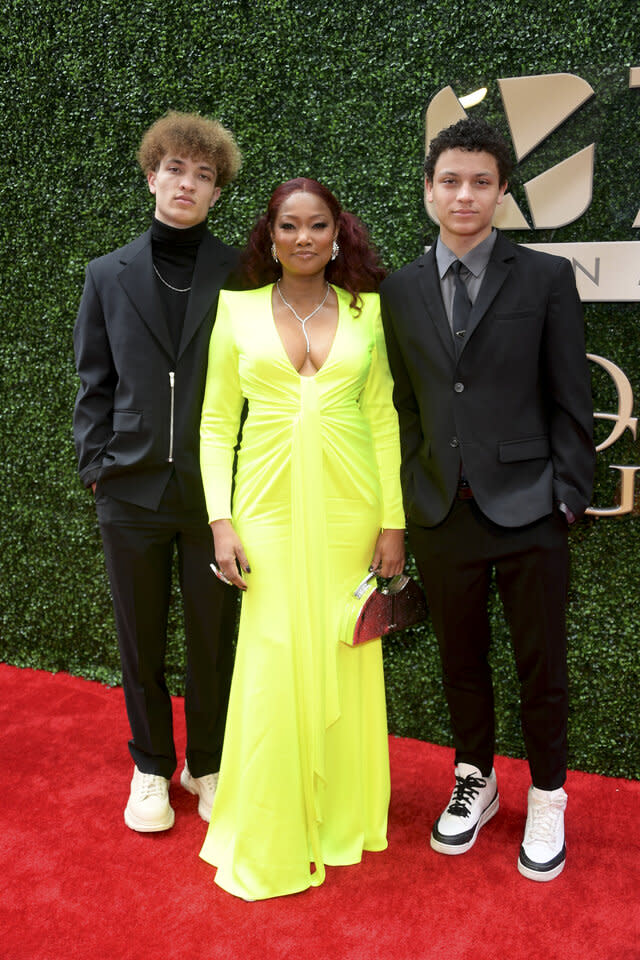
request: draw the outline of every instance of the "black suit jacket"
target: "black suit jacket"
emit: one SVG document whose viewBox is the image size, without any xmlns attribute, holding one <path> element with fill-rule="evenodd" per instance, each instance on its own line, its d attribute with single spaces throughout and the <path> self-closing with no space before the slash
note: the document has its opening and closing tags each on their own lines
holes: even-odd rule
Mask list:
<svg viewBox="0 0 640 960">
<path fill-rule="evenodd" d="M 590 501 L 595 458 L 592 436 L 593 417 L 589 371 L 585 354 L 582 309 L 569 261 L 516 246 L 499 234 L 458 356 L 442 299 L 434 248 L 384 281 L 381 291 L 382 313 L 401 431 L 403 491 L 407 516 L 420 525 L 435 526 L 447 516 L 456 493 L 461 463 L 481 511 L 493 521 L 507 527 L 523 526 L 552 512 L 554 502 L 564 502 L 576 516 L 582 514 Z"/>
<path fill-rule="evenodd" d="M 175 353 L 153 270 L 150 230 L 127 245 L 89 263 L 74 333 L 74 343 L 80 386 L 74 410 L 74 435 L 81 479 L 87 487 L 97 480 L 100 493 L 156 510 L 172 471 L 176 471 L 188 507 L 205 509 L 199 465 L 199 427 L 206 372 L 208 347 L 219 291 L 238 259 L 238 252 L 207 233 L 199 245 L 181 340 Z"/>
</svg>

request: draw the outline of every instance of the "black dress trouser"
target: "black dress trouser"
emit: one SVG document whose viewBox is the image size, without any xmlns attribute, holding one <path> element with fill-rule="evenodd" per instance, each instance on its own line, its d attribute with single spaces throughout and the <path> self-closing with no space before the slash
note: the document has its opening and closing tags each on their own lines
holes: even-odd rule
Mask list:
<svg viewBox="0 0 640 960">
<path fill-rule="evenodd" d="M 180 504 L 166 498 L 157 512 L 100 495 L 98 486 L 96 505 L 111 588 L 123 675 L 123 685 L 132 738 L 128 745 L 135 764 L 142 772 L 156 774 L 170 779 L 178 763 L 174 744 L 171 700 L 165 681 L 165 661 L 173 556 L 177 549 L 186 641 L 185 715 L 187 734 L 186 756 L 192 776 L 199 777 L 219 770 L 231 677 L 238 591 L 219 582 L 208 567 L 213 557 L 213 536 L 202 512 L 175 508 Z"/>
<path fill-rule="evenodd" d="M 444 688 L 450 712 L 457 761 L 476 764 L 486 776 L 492 769 L 494 749 L 494 702 L 492 677 L 488 657 L 491 639 L 488 606 L 490 583 L 493 570 L 510 630 L 520 684 L 522 729 L 534 786 L 548 791 L 563 785 L 566 776 L 568 708 L 565 617 L 569 565 L 567 523 L 560 510 L 525 527 L 509 528 L 498 526 L 483 515 L 473 500 L 456 500 L 447 518 L 437 526 L 429 529 L 408 521 L 409 540 L 424 586 L 441 656 Z"/>
</svg>

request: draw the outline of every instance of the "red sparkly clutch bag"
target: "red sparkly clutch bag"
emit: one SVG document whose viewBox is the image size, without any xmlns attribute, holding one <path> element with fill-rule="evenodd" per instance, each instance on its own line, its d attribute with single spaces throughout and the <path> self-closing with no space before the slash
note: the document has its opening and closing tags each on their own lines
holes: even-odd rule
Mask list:
<svg viewBox="0 0 640 960">
<path fill-rule="evenodd" d="M 340 630 L 340 640 L 350 646 L 357 646 L 390 633 L 405 629 L 427 619 L 427 606 L 425 597 L 420 585 L 411 578 L 403 574 L 392 578 L 385 586 L 378 587 L 375 573 L 370 573 L 358 586 L 348 599 Z"/>
</svg>

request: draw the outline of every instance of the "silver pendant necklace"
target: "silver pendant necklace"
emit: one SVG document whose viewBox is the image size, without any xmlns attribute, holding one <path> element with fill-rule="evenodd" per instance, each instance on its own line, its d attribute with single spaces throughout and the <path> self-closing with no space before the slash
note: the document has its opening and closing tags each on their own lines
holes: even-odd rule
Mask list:
<svg viewBox="0 0 640 960">
<path fill-rule="evenodd" d="M 163 284 L 174 292 L 183 293 L 189 292 L 191 289 L 191 285 L 186 288 L 178 288 L 173 286 L 169 283 L 162 277 L 154 262 L 153 264 L 153 268 L 158 278 Z"/>
<path fill-rule="evenodd" d="M 289 308 L 296 318 L 301 324 L 307 347 L 306 352 L 308 355 L 310 352 L 310 343 L 305 324 L 310 319 L 320 310 L 326 301 L 330 289 L 328 281 L 326 285 L 326 290 L 323 298 L 310 314 L 303 318 L 301 318 L 295 309 L 286 299 L 282 293 L 278 279 L 276 284 L 279 295 L 284 305 Z"/>
</svg>

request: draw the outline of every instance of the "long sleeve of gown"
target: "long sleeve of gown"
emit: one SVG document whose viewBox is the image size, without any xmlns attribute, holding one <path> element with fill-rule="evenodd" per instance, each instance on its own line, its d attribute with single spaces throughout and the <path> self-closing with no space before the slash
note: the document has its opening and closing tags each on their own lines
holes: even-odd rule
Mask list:
<svg viewBox="0 0 640 960">
<path fill-rule="evenodd" d="M 373 322 L 374 330 L 374 344 L 368 378 L 360 398 L 360 408 L 369 422 L 374 444 L 383 497 L 383 528 L 404 529 L 405 522 L 400 481 L 400 446 L 398 420 L 392 397 L 393 382 L 389 367 L 380 313 L 378 308 Z"/>
<path fill-rule="evenodd" d="M 234 453 L 237 440 L 243 403 L 238 367 L 239 357 L 233 332 L 230 300 L 235 296 L 221 290 L 216 318 L 210 341 L 206 382 L 200 429 L 200 463 L 209 521 L 231 517 L 231 496 Z"/>
</svg>

